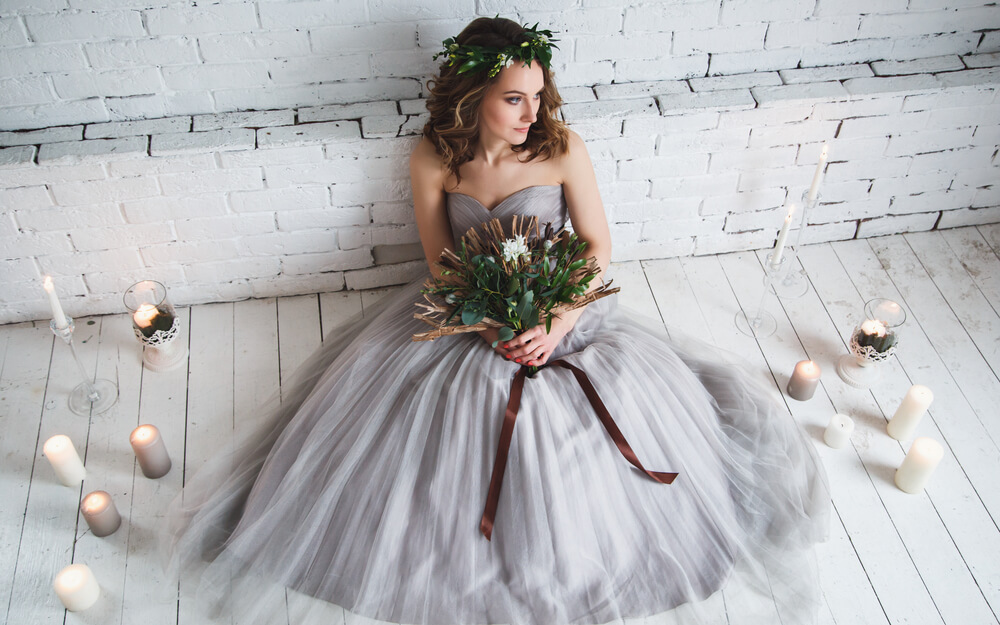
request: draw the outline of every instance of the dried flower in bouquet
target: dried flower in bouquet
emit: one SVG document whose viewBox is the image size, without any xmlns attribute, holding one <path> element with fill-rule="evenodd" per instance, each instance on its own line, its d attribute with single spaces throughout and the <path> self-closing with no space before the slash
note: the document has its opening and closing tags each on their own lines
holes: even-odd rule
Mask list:
<svg viewBox="0 0 1000 625">
<path fill-rule="evenodd" d="M 485 223 L 478 229 L 473 227 L 463 236 L 456 252 L 444 249 L 438 262 L 441 277 L 428 279 L 422 292 L 426 301 L 416 303 L 423 311 L 413 315 L 435 328 L 431 331 L 415 334 L 413 341 L 431 340 L 445 335 L 499 328 L 499 341 L 508 341 L 516 334 L 544 322 L 549 332 L 554 317 L 620 291 L 610 287 L 610 281 L 588 291 L 591 281 L 601 271 L 595 258 L 581 258 L 587 243 L 564 229 L 555 234 L 549 223 L 541 236 L 536 216 L 527 219 L 514 217 L 511 237 L 506 237 L 498 218 Z"/>
</svg>

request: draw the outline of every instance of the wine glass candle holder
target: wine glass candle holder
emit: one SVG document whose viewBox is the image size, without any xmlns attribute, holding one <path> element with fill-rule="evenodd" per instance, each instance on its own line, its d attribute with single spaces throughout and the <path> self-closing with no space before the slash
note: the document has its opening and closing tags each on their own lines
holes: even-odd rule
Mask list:
<svg viewBox="0 0 1000 625">
<path fill-rule="evenodd" d="M 786 299 L 791 299 L 803 296 L 808 290 L 808 279 L 804 270 L 796 268 L 795 260 L 802 241 L 802 234 L 808 224 L 808 216 L 811 211 L 819 202 L 819 193 L 814 194 L 809 190 L 802 194 L 801 208 L 798 220 L 799 224 L 794 237 L 794 241 L 787 253 L 788 269 L 772 282 L 772 288 L 778 297 Z"/>
<path fill-rule="evenodd" d="M 905 320 L 905 313 L 900 305 L 892 300 L 877 298 L 865 303 L 865 319 L 854 328 L 848 345 L 851 355 L 841 357 L 837 369 L 841 379 L 852 386 L 862 389 L 870 388 L 880 377 L 878 365 L 894 355 L 898 345 L 897 329 Z"/>
<path fill-rule="evenodd" d="M 787 257 L 778 257 L 775 263 L 775 253 L 768 254 L 764 267 L 765 271 L 763 293 L 756 309 L 751 311 L 747 311 L 741 308 L 736 314 L 734 319 L 737 329 L 746 335 L 756 338 L 764 338 L 773 334 L 776 328 L 776 319 L 764 307 L 767 296 L 770 292 L 773 281 L 781 272 L 784 265 L 787 261 Z"/>
<path fill-rule="evenodd" d="M 181 325 L 173 306 L 168 299 L 165 286 L 157 281 L 145 280 L 132 285 L 124 294 L 124 302 L 132 316 L 133 329 L 137 339 L 144 345 L 143 362 L 147 368 L 154 371 L 164 371 L 174 368 L 185 361 L 188 351 L 186 345 L 178 339 Z"/>
</svg>

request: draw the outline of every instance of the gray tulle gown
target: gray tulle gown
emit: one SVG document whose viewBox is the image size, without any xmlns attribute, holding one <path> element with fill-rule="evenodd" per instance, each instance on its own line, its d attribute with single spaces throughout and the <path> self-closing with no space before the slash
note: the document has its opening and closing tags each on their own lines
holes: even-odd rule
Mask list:
<svg viewBox="0 0 1000 625">
<path fill-rule="evenodd" d="M 413 317 L 423 277 L 381 300 L 375 309 L 335 330 L 301 370 L 280 406 L 264 407 L 263 425 L 240 435 L 241 443 L 195 475 L 171 507 L 164 543 L 174 572 L 195 578 L 207 610 L 225 618 L 232 611 L 239 622 L 285 622 L 285 586 L 381 621 L 434 625 L 603 623 L 657 614 L 677 607 L 667 618 L 680 622 L 805 623 L 814 619 L 819 592 L 811 545 L 827 535 L 829 499 L 824 473 L 811 443 L 788 414 L 736 366 L 724 364 L 712 348 L 682 349 L 656 324 L 617 307 L 617 295 L 590 304 L 554 355 L 585 370 L 634 452 L 647 469 L 680 473 L 672 485 L 659 484 L 631 466 L 615 447 L 570 370 L 546 367 L 525 384 L 490 542 L 479 531 L 512 377 L 520 366 L 495 354 L 477 334 L 463 334 L 420 343 L 410 337 L 427 327 Z M 455 238 L 494 216 L 509 224 L 512 215 L 533 215 L 560 228 L 568 214 L 561 186 L 536 186 L 517 191 L 490 212 L 470 196 L 450 194 L 447 205 Z"/>
</svg>

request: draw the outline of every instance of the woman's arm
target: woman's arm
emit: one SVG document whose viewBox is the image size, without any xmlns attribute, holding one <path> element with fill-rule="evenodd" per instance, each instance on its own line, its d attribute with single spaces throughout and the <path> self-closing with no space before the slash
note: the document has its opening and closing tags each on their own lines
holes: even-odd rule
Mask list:
<svg viewBox="0 0 1000 625">
<path fill-rule="evenodd" d="M 600 269 L 598 276 L 591 283 L 591 288 L 598 287 L 611 258 L 611 237 L 592 164 L 583 141 L 576 132 L 570 131 L 569 148 L 560 161 L 560 169 L 571 222 L 578 237 L 588 244 L 583 253 L 584 257 L 595 257 Z M 521 364 L 535 366 L 545 364 L 560 341 L 573 327 L 584 311 L 585 307 L 563 313 L 553 320 L 551 331 L 547 333 L 543 324 L 528 330 L 508 342 L 510 358 Z"/>
<path fill-rule="evenodd" d="M 425 136 L 410 155 L 409 167 L 415 217 L 421 242 L 430 270 L 435 277 L 439 277 L 440 269 L 436 264 L 445 248 L 455 249 L 445 202 L 444 182 L 447 174 L 439 156 L 430 141 Z"/>
</svg>

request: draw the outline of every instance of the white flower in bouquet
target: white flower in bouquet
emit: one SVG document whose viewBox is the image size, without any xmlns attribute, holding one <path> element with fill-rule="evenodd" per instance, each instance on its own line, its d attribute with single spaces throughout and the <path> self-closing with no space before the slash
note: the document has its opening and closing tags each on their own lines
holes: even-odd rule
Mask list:
<svg viewBox="0 0 1000 625">
<path fill-rule="evenodd" d="M 530 253 L 525 236 L 521 234 L 517 234 L 514 239 L 507 239 L 502 242 L 501 246 L 503 258 L 505 262 L 515 262 L 523 256 L 529 255 Z"/>
</svg>

